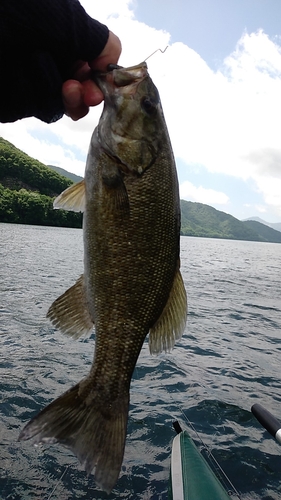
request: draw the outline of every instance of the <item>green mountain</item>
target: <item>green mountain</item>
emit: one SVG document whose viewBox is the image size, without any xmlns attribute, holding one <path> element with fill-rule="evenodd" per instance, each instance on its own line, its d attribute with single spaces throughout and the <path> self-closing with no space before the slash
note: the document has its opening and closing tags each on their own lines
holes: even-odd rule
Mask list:
<svg viewBox="0 0 281 500">
<path fill-rule="evenodd" d="M 0 138 L 0 222 L 7 222 L 74 227 L 82 227 L 82 215 L 61 210 L 53 210 L 53 199 L 75 181 L 80 181 L 82 178 L 57 167 L 49 167 L 30 157 L 2 138 Z M 281 233 L 263 224 L 253 221 L 241 221 L 208 205 L 181 200 L 181 213 L 182 217 L 181 234 L 189 236 L 207 237 L 256 241 L 281 242 Z"/>
<path fill-rule="evenodd" d="M 275 223 L 270 223 L 264 220 L 259 217 L 249 217 L 251 218 L 244 219 L 243 222 L 248 221 L 253 221 L 260 222 L 260 223 L 270 227 L 271 228 L 276 230 L 280 232 L 281 232 L 281 222 Z"/>
<path fill-rule="evenodd" d="M 250 220 L 242 222 L 246 225 L 246 226 L 252 229 L 258 233 L 263 239 L 264 237 L 264 241 L 268 241 L 277 243 L 281 243 L 281 232 L 278 230 L 273 229 L 270 227 L 264 224 L 257 221 Z"/>
<path fill-rule="evenodd" d="M 28 224 L 73 227 L 82 227 L 82 215 L 66 211 L 53 209 L 53 199 L 65 189 L 71 185 L 72 181 L 60 175 L 56 172 L 19 150 L 12 144 L 0 137 L 0 222 L 6 222 Z"/>
<path fill-rule="evenodd" d="M 224 212 L 219 211 L 208 205 L 181 200 L 181 212 L 182 216 L 181 233 L 187 236 L 194 236 L 218 238 L 243 240 L 252 241 L 256 241 L 281 242 L 281 239 L 278 239 L 279 232 L 259 223 L 252 224 L 248 222 L 243 222 Z"/>
<path fill-rule="evenodd" d="M 64 169 L 56 166 L 48 165 L 49 168 L 55 171 L 61 175 L 73 181 L 73 183 L 75 183 L 80 182 L 83 178 L 67 171 Z"/>
</svg>

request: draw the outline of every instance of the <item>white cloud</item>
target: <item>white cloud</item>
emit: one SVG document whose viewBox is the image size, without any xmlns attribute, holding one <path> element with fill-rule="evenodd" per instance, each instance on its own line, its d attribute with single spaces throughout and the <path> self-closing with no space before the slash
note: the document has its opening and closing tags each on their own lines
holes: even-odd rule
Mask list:
<svg viewBox="0 0 281 500">
<path fill-rule="evenodd" d="M 246 179 L 255 174 L 255 166 L 251 161 L 247 161 L 247 154 L 254 152 L 263 147 L 279 148 L 280 127 L 276 127 L 281 110 L 281 80 L 264 73 L 256 59 L 256 53 L 253 54 L 253 68 L 249 69 L 244 63 L 238 79 L 234 65 L 234 60 L 239 64 L 244 56 L 242 49 L 225 62 L 224 67 L 218 72 L 213 72 L 198 55 L 182 44 L 174 44 L 165 56 L 169 61 L 169 72 L 173 75 L 174 84 L 170 77 L 161 93 L 170 129 L 176 156 L 180 156 L 187 163 L 197 163 L 205 165 L 209 171 L 225 173 Z M 274 45 L 263 32 L 251 36 L 259 46 L 264 40 L 265 45 Z M 247 46 L 249 35 L 244 35 L 240 42 L 239 47 Z M 181 60 L 180 70 L 176 68 Z"/>
<path fill-rule="evenodd" d="M 278 78 L 281 76 L 281 51 L 279 46 L 270 40 L 268 36 L 260 29 L 258 32 L 249 34 L 245 33 L 237 44 L 236 50 L 225 60 L 225 64 L 229 71 L 231 81 L 241 82 L 246 83 L 247 81 L 251 89 L 264 91 L 264 84 L 268 84 L 267 77 Z"/>
<path fill-rule="evenodd" d="M 169 49 L 170 57 L 169 71 L 175 76 L 176 72 L 175 64 L 181 62 L 179 74 L 180 78 L 174 84 L 166 85 L 161 93 L 176 157 L 181 157 L 186 163 L 203 165 L 210 171 L 246 179 L 253 179 L 267 206 L 272 212 L 280 217 L 281 213 L 281 149 L 280 145 L 281 123 L 281 49 L 261 31 L 249 35 L 245 33 L 239 42 L 236 51 L 226 60 L 220 71 L 214 72 L 196 55 L 186 46 L 173 46 Z"/>
<path fill-rule="evenodd" d="M 266 206 L 262 205 L 255 205 L 255 210 L 260 213 L 263 214 L 264 214 L 268 211 L 267 210 Z"/>
<path fill-rule="evenodd" d="M 127 18 L 132 19 L 134 16 L 133 8 L 134 2 L 133 0 L 104 0 L 99 2 L 95 2 L 92 0 L 80 0 L 80 2 L 83 6 L 88 14 L 92 17 L 108 25 L 108 21 L 112 18 L 120 18 L 122 19 Z"/>
<path fill-rule="evenodd" d="M 229 198 L 225 193 L 211 189 L 207 189 L 201 186 L 197 187 L 188 181 L 184 181 L 180 186 L 180 199 L 188 199 L 189 201 L 193 201 L 211 205 L 215 204 L 216 205 L 225 205 L 229 202 Z"/>
<path fill-rule="evenodd" d="M 281 176 L 278 178 L 262 176 L 258 176 L 255 178 L 258 189 L 263 195 L 264 201 L 268 205 L 272 208 L 272 212 L 281 217 Z"/>
</svg>

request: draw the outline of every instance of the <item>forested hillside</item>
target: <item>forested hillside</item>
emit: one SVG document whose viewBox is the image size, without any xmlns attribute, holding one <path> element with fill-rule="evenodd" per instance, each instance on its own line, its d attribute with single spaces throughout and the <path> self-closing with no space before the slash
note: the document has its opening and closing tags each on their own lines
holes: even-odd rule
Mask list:
<svg viewBox="0 0 281 500">
<path fill-rule="evenodd" d="M 278 239 L 278 232 L 262 224 L 251 225 L 247 222 L 243 222 L 224 212 L 217 210 L 210 206 L 203 204 L 181 200 L 181 210 L 182 218 L 181 231 L 183 235 L 190 236 L 194 236 L 218 238 L 243 240 L 252 241 L 256 241 L 281 242 L 281 238 Z"/>
<path fill-rule="evenodd" d="M 53 199 L 65 189 L 72 184 L 72 181 L 62 176 L 53 170 L 25 154 L 10 143 L 2 138 L 0 138 L 0 222 L 7 222 L 27 224 L 34 224 L 73 227 L 81 227 L 82 223 L 82 215 L 67 211 L 53 209 Z"/>
<path fill-rule="evenodd" d="M 83 179 L 82 177 L 67 171 L 62 168 L 56 166 L 50 165 L 47 166 L 61 175 L 69 179 L 75 183 L 76 183 L 82 180 Z"/>
<path fill-rule="evenodd" d="M 255 231 L 262 237 L 263 237 L 265 241 L 269 241 L 277 243 L 281 243 L 281 232 L 270 227 L 262 223 L 256 221 L 252 221 L 248 220 L 243 222 L 247 227 L 249 227 Z"/>
</svg>

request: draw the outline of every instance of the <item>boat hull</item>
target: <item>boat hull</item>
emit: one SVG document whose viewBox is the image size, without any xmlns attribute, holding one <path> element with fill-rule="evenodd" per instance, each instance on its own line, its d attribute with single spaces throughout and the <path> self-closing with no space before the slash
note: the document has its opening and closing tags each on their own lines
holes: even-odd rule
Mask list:
<svg viewBox="0 0 281 500">
<path fill-rule="evenodd" d="M 173 441 L 171 460 L 171 472 L 169 494 L 169 500 L 229 500 L 230 497 L 208 464 L 195 445 L 188 432 L 184 430 L 177 435 Z"/>
</svg>

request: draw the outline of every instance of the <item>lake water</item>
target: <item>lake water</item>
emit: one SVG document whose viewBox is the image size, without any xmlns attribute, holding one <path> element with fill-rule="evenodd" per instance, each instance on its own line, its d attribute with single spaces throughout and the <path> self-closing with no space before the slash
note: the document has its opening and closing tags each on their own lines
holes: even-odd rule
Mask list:
<svg viewBox="0 0 281 500">
<path fill-rule="evenodd" d="M 0 336 L 1 344 L 0 367 L 1 386 L 0 399 L 0 499 L 16 500 L 115 499 L 166 500 L 167 496 L 171 446 L 174 435 L 172 423 L 175 418 L 186 428 L 185 415 L 194 426 L 203 442 L 212 449 L 213 454 L 240 493 L 242 499 L 281 499 L 281 447 L 259 425 L 249 411 L 253 403 L 260 402 L 281 419 L 281 372 L 280 368 L 281 342 L 281 245 L 274 244 L 182 237 L 181 242 L 182 271 L 188 295 L 189 305 L 188 321 L 184 336 L 171 353 L 150 357 L 146 342 L 133 375 L 127 440 L 124 460 L 119 481 L 110 496 L 100 492 L 92 477 L 88 478 L 75 457 L 67 450 L 57 445 L 35 448 L 31 442 L 18 442 L 17 438 L 24 424 L 48 403 L 85 376 L 90 369 L 94 347 L 94 338 L 76 341 L 65 337 L 53 329 L 45 317 L 51 302 L 69 287 L 83 271 L 82 230 L 0 224 Z M 191 435 L 198 441 L 192 430 Z"/>
</svg>

